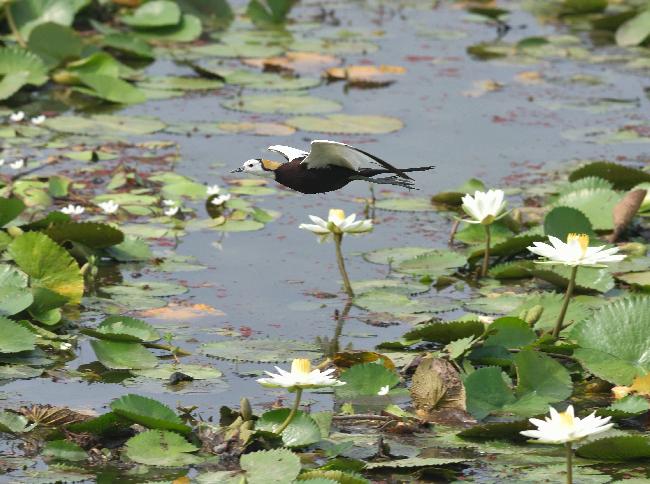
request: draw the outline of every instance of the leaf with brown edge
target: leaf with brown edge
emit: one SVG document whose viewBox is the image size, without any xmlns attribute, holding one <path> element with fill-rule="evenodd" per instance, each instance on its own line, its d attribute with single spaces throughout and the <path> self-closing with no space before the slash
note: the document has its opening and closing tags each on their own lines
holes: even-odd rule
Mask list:
<svg viewBox="0 0 650 484">
<path fill-rule="evenodd" d="M 628 390 L 635 393 L 639 395 L 650 395 L 650 374 L 647 374 L 643 376 L 636 376 Z"/>
<path fill-rule="evenodd" d="M 620 236 L 632 220 L 638 211 L 647 193 L 647 191 L 643 189 L 637 189 L 629 191 L 614 207 L 613 211 L 614 231 L 607 238 L 608 241 L 612 243 L 617 241 Z"/>
<path fill-rule="evenodd" d="M 451 410 L 465 413 L 466 409 L 465 398 L 465 390 L 458 371 L 453 364 L 446 360 L 428 355 L 422 359 L 413 376 L 410 391 L 417 415 L 421 418 L 428 421 L 435 421 L 438 413 L 444 414 Z"/>
<path fill-rule="evenodd" d="M 363 87 L 378 87 L 390 85 L 397 80 L 397 76 L 406 73 L 406 68 L 400 66 L 388 65 L 354 65 L 345 67 L 333 67 L 326 70 L 324 75 L 330 80 L 346 80 L 348 85 Z"/>
<path fill-rule="evenodd" d="M 332 55 L 309 52 L 292 51 L 287 53 L 283 56 L 243 60 L 244 63 L 250 66 L 261 68 L 267 71 L 283 71 L 305 73 L 320 71 L 324 67 L 337 65 L 341 62 L 340 59 Z"/>
<path fill-rule="evenodd" d="M 371 351 L 343 351 L 335 354 L 332 359 L 334 364 L 339 368 L 348 368 L 354 365 L 358 364 L 374 362 L 381 359 L 383 366 L 390 370 L 395 370 L 395 365 L 389 357 L 379 353 Z"/>
</svg>

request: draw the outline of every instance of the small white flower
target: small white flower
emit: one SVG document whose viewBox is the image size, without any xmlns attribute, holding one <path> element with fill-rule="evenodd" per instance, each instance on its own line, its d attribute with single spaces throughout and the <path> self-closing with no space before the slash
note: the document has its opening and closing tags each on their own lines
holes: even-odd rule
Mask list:
<svg viewBox="0 0 650 484">
<path fill-rule="evenodd" d="M 331 376 L 335 369 L 329 369 L 322 372 L 317 369 L 311 369 L 311 362 L 307 359 L 293 359 L 290 373 L 276 366 L 277 374 L 266 371 L 264 372 L 271 378 L 261 378 L 256 381 L 266 387 L 279 387 L 286 388 L 292 392 L 299 388 L 303 389 L 340 386 L 346 384 Z"/>
<path fill-rule="evenodd" d="M 231 195 L 229 194 L 222 194 L 224 195 L 219 195 L 215 197 L 211 200 L 211 204 L 217 206 L 223 205 L 223 204 L 231 199 Z"/>
<path fill-rule="evenodd" d="M 382 396 L 386 395 L 389 393 L 390 387 L 389 385 L 385 385 L 384 387 L 383 385 L 377 393 L 377 395 Z"/>
<path fill-rule="evenodd" d="M 119 208 L 119 204 L 118 204 L 113 200 L 109 200 L 105 202 L 98 203 L 98 206 L 102 209 L 105 214 L 112 214 L 116 213 Z"/>
<path fill-rule="evenodd" d="M 544 264 L 561 264 L 569 266 L 575 266 L 602 267 L 603 263 L 622 261 L 626 256 L 621 254 L 617 254 L 620 248 L 616 247 L 605 249 L 605 246 L 589 247 L 589 236 L 585 234 L 569 234 L 566 243 L 553 236 L 549 236 L 550 245 L 542 242 L 534 242 L 532 246 L 528 247 L 528 251 L 548 259 L 544 261 L 537 261 L 537 263 Z"/>
<path fill-rule="evenodd" d="M 220 187 L 217 185 L 210 185 L 212 186 L 207 186 L 206 189 L 207 195 L 210 196 L 219 194 L 220 191 Z"/>
<path fill-rule="evenodd" d="M 346 217 L 344 211 L 339 209 L 330 209 L 327 221 L 316 216 L 308 215 L 313 224 L 300 224 L 299 228 L 310 231 L 315 234 L 320 236 L 324 240 L 331 234 L 358 234 L 368 232 L 372 230 L 373 226 L 372 220 L 369 219 L 356 221 L 356 214 L 352 214 Z"/>
<path fill-rule="evenodd" d="M 46 116 L 44 115 L 40 115 L 31 118 L 31 123 L 34 125 L 39 125 L 45 122 L 46 118 Z"/>
<path fill-rule="evenodd" d="M 470 219 L 463 219 L 464 222 L 476 224 L 490 225 L 495 221 L 503 217 L 508 213 L 505 210 L 507 203 L 504 199 L 505 193 L 501 190 L 490 190 L 487 192 L 476 191 L 473 197 L 468 194 L 462 197 L 462 208 L 469 217 L 470 215 Z"/>
<path fill-rule="evenodd" d="M 173 200 L 166 199 L 162 201 L 163 205 L 168 206 L 176 206 L 177 204 L 177 202 Z"/>
<path fill-rule="evenodd" d="M 179 208 L 178 206 L 174 206 L 163 210 L 164 215 L 171 217 L 175 215 L 179 212 Z"/>
<path fill-rule="evenodd" d="M 25 117 L 25 113 L 22 111 L 19 111 L 12 113 L 9 117 L 12 122 L 21 122 Z"/>
<path fill-rule="evenodd" d="M 80 205 L 76 205 L 70 204 L 60 210 L 63 213 L 69 215 L 80 215 L 85 212 L 85 208 Z"/>
<path fill-rule="evenodd" d="M 0 167 L 4 165 L 5 163 L 5 159 L 3 158 L 1 159 L 0 160 Z"/>
<path fill-rule="evenodd" d="M 554 408 L 550 407 L 550 418 L 547 417 L 543 420 L 532 418 L 528 420 L 537 427 L 537 430 L 531 430 L 519 432 L 523 435 L 535 439 L 540 443 L 557 444 L 562 444 L 581 440 L 591 435 L 597 434 L 609 430 L 614 424 L 608 423 L 611 417 L 602 418 L 595 416 L 595 412 L 582 419 L 574 416 L 574 411 L 573 406 L 569 406 L 565 412 L 558 413 Z"/>
<path fill-rule="evenodd" d="M 72 344 L 63 342 L 63 343 L 60 344 L 60 349 L 64 351 L 70 350 L 72 348 Z"/>
<path fill-rule="evenodd" d="M 19 159 L 9 164 L 10 167 L 15 170 L 18 170 L 23 168 L 25 164 L 25 160 L 23 159 Z"/>
</svg>

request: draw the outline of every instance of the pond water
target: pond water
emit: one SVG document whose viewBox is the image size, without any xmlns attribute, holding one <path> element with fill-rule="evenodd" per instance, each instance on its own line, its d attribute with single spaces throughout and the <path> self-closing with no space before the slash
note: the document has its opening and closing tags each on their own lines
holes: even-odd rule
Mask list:
<svg viewBox="0 0 650 484">
<path fill-rule="evenodd" d="M 591 47 L 586 32 L 571 32 L 563 25 L 544 23 L 520 2 L 498 2 L 510 10 L 508 31 L 500 40 L 512 44 L 529 37 L 566 38 L 567 47 L 583 38 L 584 55 L 571 54 L 558 42 L 560 55 L 507 57 L 483 61 L 468 53 L 468 47 L 497 39 L 496 24 L 448 2 L 304 2 L 293 9 L 288 30 L 300 38 L 291 48 L 298 51 L 316 38 L 349 38 L 351 42 L 366 42 L 377 48 L 368 52 L 334 53 L 346 64 L 399 65 L 407 69 L 389 86 L 373 88 L 346 87 L 346 82 L 324 82 L 307 93 L 341 103 L 345 114 L 392 116 L 404 122 L 402 130 L 384 134 L 324 134 L 298 130 L 289 135 L 263 136 L 241 133 L 212 135 L 159 133 L 127 139 L 134 141 L 170 140 L 178 147 L 172 170 L 206 184 L 223 186 L 242 177 L 228 173 L 250 157 L 281 158 L 264 150 L 268 145 L 281 144 L 305 148 L 313 138 L 333 139 L 355 145 L 401 167 L 436 164 L 435 170 L 414 175 L 419 192 L 375 187 L 377 200 L 431 196 L 474 178 L 507 190 L 514 199 L 528 196 L 520 188 L 552 179 L 555 173 L 578 160 L 601 159 L 637 162 L 645 160 L 645 137 L 632 142 L 599 143 L 601 134 L 583 135 L 589 127 L 602 131 L 647 119 L 646 71 L 629 68 L 629 60 L 616 62 L 617 47 Z M 172 254 L 191 257 L 204 270 L 159 272 L 147 264 L 124 264 L 100 273 L 114 283 L 150 281 L 172 282 L 187 287 L 187 292 L 164 299 L 174 308 L 202 304 L 214 309 L 167 319 L 138 310 L 128 313 L 174 335 L 174 343 L 193 353 L 182 362 L 212 365 L 224 373 L 223 378 L 173 386 L 147 377 L 93 381 L 82 377 L 97 359 L 87 337 L 81 336 L 73 359 L 39 378 L 6 381 L 0 388 L 3 407 L 14 408 L 39 402 L 104 413 L 110 401 L 128 393 L 150 396 L 171 406 L 196 407 L 203 418 L 217 417 L 220 406 L 236 406 L 244 394 L 259 411 L 285 395 L 281 390 L 263 390 L 254 380 L 269 364 L 226 361 L 200 353 L 201 344 L 228 340 L 234 349 L 248 339 L 267 338 L 313 342 L 337 336 L 339 347 L 372 350 L 378 343 L 399 339 L 411 323 L 368 317 L 368 312 L 353 305 L 341 328 L 333 315 L 346 306 L 332 244 L 318 244 L 312 233 L 297 229 L 311 214 L 325 217 L 330 207 L 361 215 L 370 192 L 367 184 L 357 181 L 337 192 L 320 195 L 304 195 L 291 192 L 271 182 L 269 195 L 246 197 L 265 210 L 280 212 L 280 217 L 256 231 L 222 233 L 212 230 L 187 231 L 175 240 L 168 238 L 151 240 L 155 253 L 164 260 Z M 388 266 L 366 262 L 361 253 L 394 246 L 446 247 L 452 220 L 449 213 L 434 211 L 398 211 L 377 209 L 373 233 L 344 239 L 344 248 L 352 281 L 382 279 L 389 275 Z M 230 122 L 283 122 L 289 115 L 245 113 L 226 109 L 221 103 L 253 91 L 227 85 L 220 89 L 192 93 L 180 98 L 153 100 L 112 112 L 125 116 L 152 116 L 167 124 Z M 465 283 L 417 295 L 423 301 L 451 309 L 436 315 L 449 320 L 464 313 L 458 302 L 478 293 Z M 475 482 L 516 482 L 504 474 L 510 458 L 505 455 L 491 464 L 476 464 Z M 161 58 L 145 69 L 147 74 L 158 76 L 194 75 L 192 68 Z M 71 162 L 41 169 L 40 175 L 60 173 L 74 178 L 83 164 Z M 77 316 L 79 325 L 93 326 L 105 316 L 91 304 Z M 335 399 L 328 393 L 312 393 L 308 397 L 316 409 L 330 409 Z M 183 205 L 205 218 L 204 201 L 185 201 Z M 125 159 L 129 168 L 149 170 L 146 160 Z M 0 477 L 2 483 L 26 479 L 17 472 Z M 15 443 L 8 439 L 3 446 L 5 454 L 15 450 Z M 250 26 L 236 22 L 230 30 L 245 31 Z M 321 23 L 313 21 L 322 6 L 326 13 Z M 225 59 L 224 66 L 239 66 L 241 61 Z M 318 77 L 323 69 L 318 65 L 312 73 Z M 606 482 L 595 478 L 577 482 Z M 110 168 L 116 161 L 100 161 Z M 255 352 L 243 359 L 256 360 Z"/>
</svg>

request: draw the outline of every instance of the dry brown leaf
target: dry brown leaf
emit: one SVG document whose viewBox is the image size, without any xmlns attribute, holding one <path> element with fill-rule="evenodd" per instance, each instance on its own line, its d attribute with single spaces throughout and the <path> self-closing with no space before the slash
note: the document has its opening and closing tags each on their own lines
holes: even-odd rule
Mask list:
<svg viewBox="0 0 650 484">
<path fill-rule="evenodd" d="M 112 0 L 114 4 L 130 7 L 137 7 L 141 4 L 143 0 Z"/>
<path fill-rule="evenodd" d="M 380 359 L 384 367 L 391 370 L 395 370 L 395 366 L 390 358 L 382 354 L 370 351 L 343 351 L 335 354 L 332 358 L 332 362 L 339 368 L 348 368 L 356 364 L 375 362 Z"/>
<path fill-rule="evenodd" d="M 406 68 L 400 66 L 388 65 L 381 65 L 377 66 L 369 65 L 354 65 L 345 67 L 333 67 L 326 70 L 324 75 L 330 80 L 346 80 L 348 84 L 352 85 L 372 87 L 377 86 L 384 86 L 395 82 L 397 75 L 405 74 Z"/>
<path fill-rule="evenodd" d="M 463 95 L 469 97 L 479 97 L 489 92 L 492 92 L 500 90 L 503 88 L 503 84 L 487 79 L 489 80 L 483 80 L 475 81 L 473 89 L 463 92 Z"/>
<path fill-rule="evenodd" d="M 189 478 L 190 477 L 185 476 L 174 479 L 172 482 L 172 484 L 190 484 L 191 482 Z"/>
<path fill-rule="evenodd" d="M 169 320 L 180 320 L 193 319 L 208 316 L 225 316 L 224 312 L 208 305 L 204 304 L 197 304 L 185 305 L 176 303 L 172 303 L 167 306 L 162 308 L 154 308 L 142 311 L 139 312 L 139 316 L 145 318 L 151 318 Z"/>
<path fill-rule="evenodd" d="M 422 359 L 413 376 L 410 391 L 417 415 L 421 418 L 428 421 L 438 420 L 438 413 L 443 414 L 450 411 L 459 411 L 463 415 L 466 409 L 465 400 L 465 391 L 458 371 L 453 364 L 446 360 L 428 355 Z"/>
<path fill-rule="evenodd" d="M 637 376 L 633 381 L 629 388 L 630 392 L 633 392 L 639 395 L 650 396 L 650 374 L 647 374 L 643 376 Z"/>
<path fill-rule="evenodd" d="M 524 71 L 519 73 L 515 76 L 515 80 L 522 83 L 530 84 L 534 84 L 542 82 L 543 78 L 542 74 L 537 71 Z"/>
<path fill-rule="evenodd" d="M 304 52 L 294 51 L 288 52 L 283 56 L 266 58 L 246 59 L 242 62 L 250 66 L 261 68 L 268 71 L 282 71 L 306 73 L 320 72 L 324 67 L 337 65 L 341 62 L 339 58 L 329 55 L 310 52 Z"/>
<path fill-rule="evenodd" d="M 86 413 L 81 413 L 66 407 L 60 407 L 49 405 L 42 405 L 36 404 L 29 407 L 21 407 L 20 412 L 32 422 L 38 423 L 41 426 L 50 426 L 54 427 L 63 426 L 78 422 L 84 421 L 94 416 Z"/>
<path fill-rule="evenodd" d="M 278 123 L 246 122 L 232 123 L 222 122 L 217 126 L 222 130 L 233 133 L 243 133 L 256 135 L 273 136 L 286 136 L 295 133 L 296 129 L 292 127 Z"/>
<path fill-rule="evenodd" d="M 612 243 L 617 241 L 636 214 L 648 192 L 643 189 L 636 189 L 628 192 L 623 198 L 623 199 L 614 206 L 613 211 L 614 231 L 607 238 L 608 241 Z"/>
</svg>

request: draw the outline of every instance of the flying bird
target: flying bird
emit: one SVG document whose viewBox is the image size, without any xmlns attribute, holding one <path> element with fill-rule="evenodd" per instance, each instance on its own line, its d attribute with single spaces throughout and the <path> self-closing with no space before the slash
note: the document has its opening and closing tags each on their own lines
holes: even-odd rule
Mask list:
<svg viewBox="0 0 650 484">
<path fill-rule="evenodd" d="M 273 179 L 277 182 L 296 191 L 307 194 L 323 193 L 338 190 L 354 180 L 360 180 L 380 184 L 394 185 L 414 190 L 414 180 L 405 173 L 433 169 L 433 166 L 400 169 L 367 152 L 343 143 L 325 140 L 313 140 L 310 152 L 288 146 L 278 145 L 269 146 L 268 150 L 279 153 L 286 159 L 286 164 L 262 158 L 248 159 L 242 166 L 230 173 L 243 172 Z M 377 175 L 391 175 L 376 178 Z"/>
</svg>

